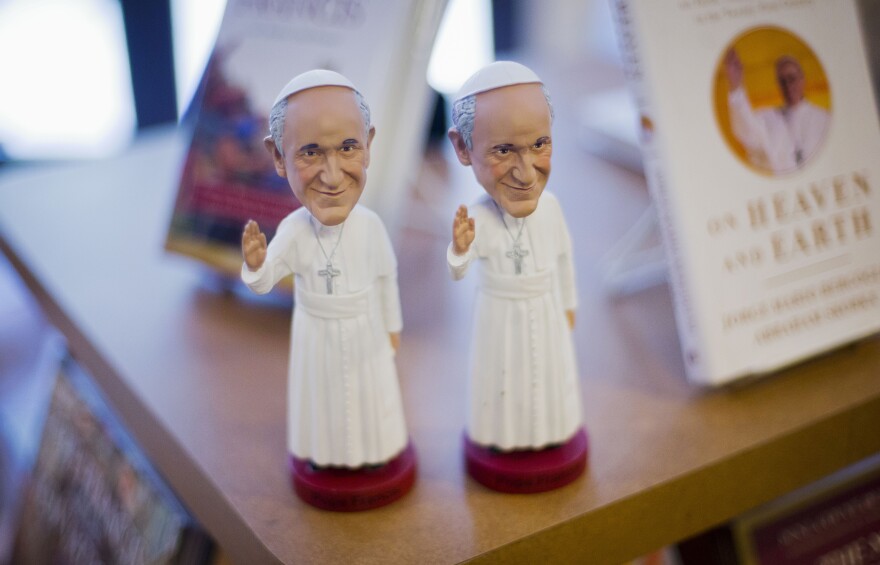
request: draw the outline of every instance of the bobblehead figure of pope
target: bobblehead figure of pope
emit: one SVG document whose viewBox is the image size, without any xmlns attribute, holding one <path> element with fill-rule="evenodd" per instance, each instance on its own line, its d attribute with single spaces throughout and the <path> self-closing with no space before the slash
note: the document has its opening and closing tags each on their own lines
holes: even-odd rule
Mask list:
<svg viewBox="0 0 880 565">
<path fill-rule="evenodd" d="M 365 185 L 374 131 L 366 101 L 347 78 L 330 70 L 313 70 L 295 77 L 281 90 L 270 113 L 270 135 L 264 140 L 278 175 L 285 178 L 302 206 L 283 219 L 269 245 L 255 221 L 247 222 L 242 237 L 243 264 L 240 277 L 255 293 L 267 293 L 284 276 L 294 274 L 295 295 L 288 380 L 288 451 L 292 455 L 294 485 L 302 498 L 319 506 L 333 496 L 334 484 L 305 485 L 301 482 L 316 477 L 320 482 L 322 469 L 365 471 L 366 478 L 381 476 L 377 468 L 406 456 L 407 464 L 387 472 L 403 472 L 404 486 L 392 493 L 372 493 L 374 502 L 385 503 L 406 492 L 414 479 L 414 460 L 408 440 L 394 359 L 402 323 L 398 291 L 396 259 L 384 225 L 375 213 L 357 204 Z M 352 493 L 352 501 L 338 500 L 329 509 L 351 510 L 366 498 L 360 493 Z M 302 488 L 316 490 L 317 505 Z"/>
<path fill-rule="evenodd" d="M 475 262 L 480 280 L 473 331 L 466 447 L 468 467 L 474 477 L 496 490 L 511 490 L 489 478 L 474 469 L 480 458 L 473 449 L 484 449 L 484 455 L 547 451 L 578 441 L 568 479 L 556 484 L 538 482 L 529 492 L 552 489 L 577 477 L 585 466 L 586 440 L 582 427 L 579 385 L 571 332 L 574 325 L 577 300 L 570 238 L 558 199 L 544 189 L 550 173 L 552 146 L 552 109 L 547 91 L 535 72 L 518 63 L 503 61 L 486 66 L 466 81 L 453 104 L 453 127 L 447 132 L 460 164 L 471 167 L 485 194 L 469 207 L 460 206 L 455 214 L 446 261 L 453 278 L 459 281 Z M 511 479 L 523 479 L 514 472 Z"/>
</svg>

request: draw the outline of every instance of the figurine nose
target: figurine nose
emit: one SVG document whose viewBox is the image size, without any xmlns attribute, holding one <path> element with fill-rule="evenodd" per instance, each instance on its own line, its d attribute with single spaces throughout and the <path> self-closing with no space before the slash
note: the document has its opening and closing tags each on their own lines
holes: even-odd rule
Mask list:
<svg viewBox="0 0 880 565">
<path fill-rule="evenodd" d="M 524 187 L 530 186 L 536 182 L 536 176 L 534 168 L 534 157 L 527 153 L 518 153 L 513 169 L 511 171 L 511 175 L 517 183 Z"/>
<path fill-rule="evenodd" d="M 339 186 L 343 180 L 343 176 L 339 161 L 335 154 L 331 154 L 326 157 L 322 171 L 321 180 L 325 185 L 333 187 Z"/>
</svg>

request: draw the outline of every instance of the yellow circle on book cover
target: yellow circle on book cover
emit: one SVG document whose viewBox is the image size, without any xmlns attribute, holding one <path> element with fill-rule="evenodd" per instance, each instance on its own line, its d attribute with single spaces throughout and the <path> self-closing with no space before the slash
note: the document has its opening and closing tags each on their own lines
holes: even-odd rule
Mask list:
<svg viewBox="0 0 880 565">
<path fill-rule="evenodd" d="M 713 103 L 717 125 L 730 150 L 741 163 L 755 172 L 772 177 L 794 174 L 802 170 L 820 153 L 828 133 L 832 114 L 831 91 L 825 71 L 817 55 L 807 43 L 790 30 L 774 26 L 759 26 L 747 29 L 728 43 L 720 54 L 714 75 Z"/>
</svg>

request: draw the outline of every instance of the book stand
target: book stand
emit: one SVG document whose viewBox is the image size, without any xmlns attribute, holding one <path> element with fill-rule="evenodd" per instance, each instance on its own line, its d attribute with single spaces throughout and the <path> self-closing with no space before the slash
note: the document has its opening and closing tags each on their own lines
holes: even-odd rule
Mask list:
<svg viewBox="0 0 880 565">
<path fill-rule="evenodd" d="M 582 428 L 565 444 L 537 450 L 526 449 L 506 452 L 476 444 L 465 433 L 463 439 L 467 472 L 477 481 L 492 490 L 501 492 L 522 494 L 544 492 L 567 485 L 579 477 L 586 468 L 588 443 L 586 431 Z"/>
<path fill-rule="evenodd" d="M 415 481 L 416 469 L 416 458 L 413 446 L 409 442 L 403 452 L 395 458 L 382 465 L 376 466 L 367 466 L 355 469 L 340 467 L 317 467 L 309 461 L 290 455 L 289 462 L 292 485 L 297 495 L 304 501 L 313 506 L 326 510 L 345 512 L 353 512 L 367 510 L 390 504 L 408 493 Z"/>
<path fill-rule="evenodd" d="M 659 223 L 653 202 L 646 209 L 637 221 L 609 251 L 600 264 L 605 291 L 611 297 L 634 294 L 660 284 L 667 279 L 667 266 L 662 243 L 658 242 Z M 648 247 L 649 242 L 654 244 Z"/>
</svg>

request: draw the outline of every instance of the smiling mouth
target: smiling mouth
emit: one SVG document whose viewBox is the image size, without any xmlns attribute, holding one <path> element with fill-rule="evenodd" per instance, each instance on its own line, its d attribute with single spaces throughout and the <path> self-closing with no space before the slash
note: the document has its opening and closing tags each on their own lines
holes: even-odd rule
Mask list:
<svg viewBox="0 0 880 565">
<path fill-rule="evenodd" d="M 343 189 L 336 191 L 330 191 L 318 190 L 317 192 L 322 195 L 330 197 L 337 197 L 342 195 L 346 191 Z"/>
<path fill-rule="evenodd" d="M 522 192 L 527 192 L 533 189 L 537 185 L 533 184 L 525 187 L 511 185 L 509 184 L 505 184 L 505 186 L 513 190 L 519 191 Z"/>
</svg>

